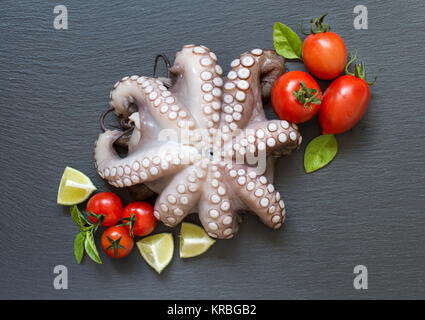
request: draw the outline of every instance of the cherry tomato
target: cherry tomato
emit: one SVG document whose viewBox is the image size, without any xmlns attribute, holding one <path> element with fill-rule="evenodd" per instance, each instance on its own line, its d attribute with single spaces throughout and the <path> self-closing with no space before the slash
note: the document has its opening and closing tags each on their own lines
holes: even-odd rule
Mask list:
<svg viewBox="0 0 425 320">
<path fill-rule="evenodd" d="M 151 233 L 154 229 L 157 223 L 157 220 L 154 215 L 154 207 L 150 204 L 146 202 L 135 201 L 126 206 L 123 212 L 122 219 L 131 222 L 126 226 L 132 234 L 136 236 L 145 236 Z"/>
<path fill-rule="evenodd" d="M 106 227 L 114 225 L 119 221 L 122 215 L 123 207 L 121 199 L 115 194 L 110 192 L 102 192 L 98 193 L 91 197 L 87 204 L 87 209 L 88 217 L 92 223 L 97 223 L 99 217 L 94 217 L 97 215 L 104 215 L 101 225 Z"/>
<path fill-rule="evenodd" d="M 350 129 L 362 118 L 367 109 L 370 98 L 370 91 L 368 83 L 364 79 L 351 75 L 343 75 L 332 82 L 328 88 L 324 93 L 319 114 L 319 119 L 320 125 L 324 134 L 334 134 L 341 133 Z"/>
<path fill-rule="evenodd" d="M 318 78 L 326 80 L 334 79 L 341 74 L 347 62 L 347 54 L 345 45 L 340 36 L 335 33 L 330 31 L 311 34 L 304 40 L 302 50 L 302 55 L 305 65 L 310 73 Z"/>
<path fill-rule="evenodd" d="M 308 73 L 300 71 L 291 71 L 278 78 L 272 89 L 271 100 L 273 109 L 280 119 L 282 119 L 296 123 L 301 123 L 311 119 L 318 110 L 320 106 L 321 92 L 320 88 L 315 80 Z"/>
<path fill-rule="evenodd" d="M 101 237 L 101 244 L 102 248 L 107 255 L 112 258 L 122 258 L 126 256 L 130 253 L 133 248 L 134 244 L 134 240 L 130 235 L 127 228 L 123 226 L 113 226 L 106 229 L 103 233 Z"/>
</svg>

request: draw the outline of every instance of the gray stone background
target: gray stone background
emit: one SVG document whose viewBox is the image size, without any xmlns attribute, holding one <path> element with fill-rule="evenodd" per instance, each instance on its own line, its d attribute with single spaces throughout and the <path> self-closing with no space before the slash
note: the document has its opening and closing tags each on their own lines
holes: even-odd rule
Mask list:
<svg viewBox="0 0 425 320">
<path fill-rule="evenodd" d="M 425 3 L 421 1 L 141 1 L 19 1 L 3 0 L 0 4 L 0 97 L 2 113 L 0 120 L 0 166 L 1 170 L 0 215 L 0 298 L 68 299 L 72 298 L 183 299 L 232 299 L 423 298 L 425 265 L 424 168 L 424 77 Z M 160 277 L 147 265 L 136 251 L 123 261 L 112 261 L 101 252 L 104 265 L 97 265 L 87 258 L 78 266 L 73 257 L 73 241 L 77 231 L 66 208 L 56 205 L 56 192 L 64 166 L 69 165 L 86 173 L 101 190 L 113 190 L 96 175 L 92 156 L 93 144 L 99 132 L 98 116 L 107 107 L 109 91 L 117 80 L 130 74 L 151 75 L 154 56 L 162 52 L 171 57 L 186 43 L 204 44 L 216 53 L 226 72 L 230 62 L 242 52 L 257 47 L 272 47 L 272 28 L 275 21 L 281 21 L 298 31 L 299 20 L 318 16 L 329 11 L 327 21 L 344 40 L 349 52 L 358 47 L 359 55 L 366 63 L 369 79 L 380 66 L 388 66 L 374 86 L 368 111 L 361 123 L 350 131 L 337 136 L 340 151 L 328 167 L 307 176 L 303 169 L 303 154 L 307 142 L 320 133 L 316 118 L 300 127 L 304 140 L 300 150 L 291 156 L 278 160 L 275 183 L 286 202 L 288 217 L 284 228 L 276 232 L 263 226 L 255 216 L 246 216 L 237 237 L 228 241 L 218 241 L 205 255 L 183 261 L 176 250 L 174 259 Z M 369 273 L 369 290 L 359 291 L 353 289 L 353 267 L 359 264 L 367 265 Z M 68 6 L 69 30 L 56 31 L 53 27 L 53 7 L 59 4 Z M 67 265 L 69 272 L 69 290 L 53 289 L 53 267 L 59 264 Z M 367 5 L 369 17 L 369 30 L 355 30 L 353 8 L 358 4 Z M 301 64 L 287 63 L 288 69 L 304 69 Z M 269 104 L 265 107 L 269 118 L 275 118 Z M 127 192 L 120 191 L 125 201 L 130 201 Z M 322 89 L 329 83 L 321 82 Z M 159 226 L 158 231 L 169 230 Z"/>
</svg>

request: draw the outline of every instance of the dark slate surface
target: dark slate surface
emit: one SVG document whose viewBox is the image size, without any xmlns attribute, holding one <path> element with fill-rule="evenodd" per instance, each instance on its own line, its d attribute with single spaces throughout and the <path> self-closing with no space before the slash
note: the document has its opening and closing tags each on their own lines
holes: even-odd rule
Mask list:
<svg viewBox="0 0 425 320">
<path fill-rule="evenodd" d="M 353 29 L 353 7 L 359 3 L 347 1 L 282 1 L 125 1 L 65 1 L 69 11 L 69 31 L 58 31 L 53 28 L 53 2 L 3 0 L 0 4 L 0 96 L 2 112 L 0 119 L 1 217 L 0 298 L 85 298 L 176 299 L 241 298 L 258 299 L 291 298 L 423 298 L 425 265 L 424 168 L 425 110 L 423 100 L 425 6 L 423 1 L 363 1 L 369 12 L 369 30 Z M 230 61 L 244 51 L 257 47 L 272 47 L 272 24 L 279 20 L 296 29 L 301 18 L 314 17 L 328 11 L 328 21 L 343 38 L 349 51 L 358 48 L 360 56 L 366 61 L 370 78 L 381 65 L 388 67 L 372 90 L 372 97 L 367 115 L 356 128 L 338 136 L 339 153 L 329 167 L 307 176 L 303 170 L 303 152 L 308 141 L 320 133 L 317 118 L 300 127 L 305 141 L 297 153 L 278 162 L 275 180 L 287 206 L 288 218 L 283 230 L 274 232 L 263 226 L 255 216 L 246 216 L 237 238 L 229 241 L 218 241 L 207 254 L 185 261 L 179 260 L 177 251 L 171 265 L 159 276 L 147 266 L 136 251 L 124 261 L 111 261 L 102 253 L 104 265 L 96 265 L 86 258 L 80 267 L 73 258 L 73 240 L 77 231 L 66 209 L 55 204 L 57 188 L 64 166 L 70 165 L 88 174 L 101 190 L 110 189 L 96 174 L 92 158 L 93 143 L 99 133 L 98 116 L 107 106 L 109 89 L 122 76 L 134 74 L 151 75 L 154 55 L 163 52 L 171 57 L 185 43 L 205 44 L 218 55 L 220 63 L 226 71 Z M 361 292 L 353 289 L 353 267 L 359 264 L 367 265 L 369 272 L 369 289 Z M 69 269 L 69 289 L 58 291 L 53 288 L 53 267 L 61 263 Z M 303 69 L 300 64 L 290 64 L 288 69 Z M 267 105 L 267 114 L 271 118 L 275 117 Z M 128 202 L 127 192 L 121 193 Z"/>
</svg>

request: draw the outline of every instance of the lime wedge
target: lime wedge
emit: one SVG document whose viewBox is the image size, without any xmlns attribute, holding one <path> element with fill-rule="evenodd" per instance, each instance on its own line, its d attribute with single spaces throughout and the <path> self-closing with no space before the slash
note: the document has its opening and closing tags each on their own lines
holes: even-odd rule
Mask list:
<svg viewBox="0 0 425 320">
<path fill-rule="evenodd" d="M 66 167 L 62 176 L 59 187 L 57 198 L 57 203 L 61 205 L 71 205 L 78 204 L 86 200 L 90 195 L 96 188 L 89 178 L 86 175 L 79 171 L 70 167 Z"/>
<path fill-rule="evenodd" d="M 142 256 L 149 265 L 156 271 L 160 274 L 164 268 L 168 265 L 171 260 L 173 256 L 174 248 L 174 243 L 173 238 L 171 233 L 160 233 L 144 238 L 140 240 L 136 243 L 139 250 Z"/>
<path fill-rule="evenodd" d="M 182 223 L 180 235 L 180 257 L 183 258 L 195 257 L 207 251 L 216 241 L 209 236 L 204 229 L 197 225 L 190 223 Z"/>
</svg>

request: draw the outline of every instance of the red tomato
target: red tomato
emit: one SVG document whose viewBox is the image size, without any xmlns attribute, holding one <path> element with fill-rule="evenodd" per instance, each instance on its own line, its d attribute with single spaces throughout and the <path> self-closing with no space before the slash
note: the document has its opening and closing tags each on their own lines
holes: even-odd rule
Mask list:
<svg viewBox="0 0 425 320">
<path fill-rule="evenodd" d="M 122 215 L 123 207 L 121 200 L 116 194 L 109 192 L 102 192 L 98 193 L 91 197 L 87 204 L 87 211 L 89 220 L 93 223 L 97 223 L 98 219 L 89 214 L 100 215 L 104 215 L 104 218 L 101 224 L 103 226 L 111 226 L 116 224 L 120 219 Z"/>
<path fill-rule="evenodd" d="M 347 62 L 347 54 L 345 45 L 340 36 L 335 33 L 330 31 L 312 34 L 311 34 L 304 40 L 302 50 L 302 55 L 305 65 L 310 73 L 319 78 L 327 80 L 333 79 L 340 75 L 344 68 Z"/>
<path fill-rule="evenodd" d="M 271 99 L 273 109 L 280 119 L 283 119 L 295 123 L 301 123 L 311 119 L 318 110 L 320 106 L 321 92 L 320 88 L 315 80 L 308 73 L 300 71 L 291 71 L 279 77 L 272 88 Z M 308 88 L 310 89 L 310 93 L 300 90 L 301 82 Z M 309 97 L 314 100 L 313 101 L 305 105 L 302 100 Z M 301 93 L 301 98 L 296 97 L 296 93 Z M 316 94 L 315 97 L 311 98 Z"/>
<path fill-rule="evenodd" d="M 156 225 L 157 221 L 153 213 L 155 208 L 150 204 L 146 202 L 135 201 L 126 206 L 123 212 L 122 218 L 125 219 L 131 223 L 127 225 L 131 235 L 130 229 L 132 224 L 132 231 L 133 235 L 138 236 L 145 236 L 151 233 L 154 229 Z"/>
<path fill-rule="evenodd" d="M 332 82 L 328 88 L 324 93 L 319 114 L 319 119 L 320 125 L 324 134 L 334 134 L 341 133 L 348 130 L 358 123 L 366 111 L 370 100 L 370 91 L 368 83 L 361 78 L 351 75 L 343 75 Z"/>
<path fill-rule="evenodd" d="M 112 258 L 122 258 L 128 255 L 131 251 L 134 245 L 134 239 L 130 236 L 126 227 L 122 226 L 113 226 L 106 229 L 103 233 L 101 237 L 101 242 L 102 248 L 107 255 Z"/>
</svg>

